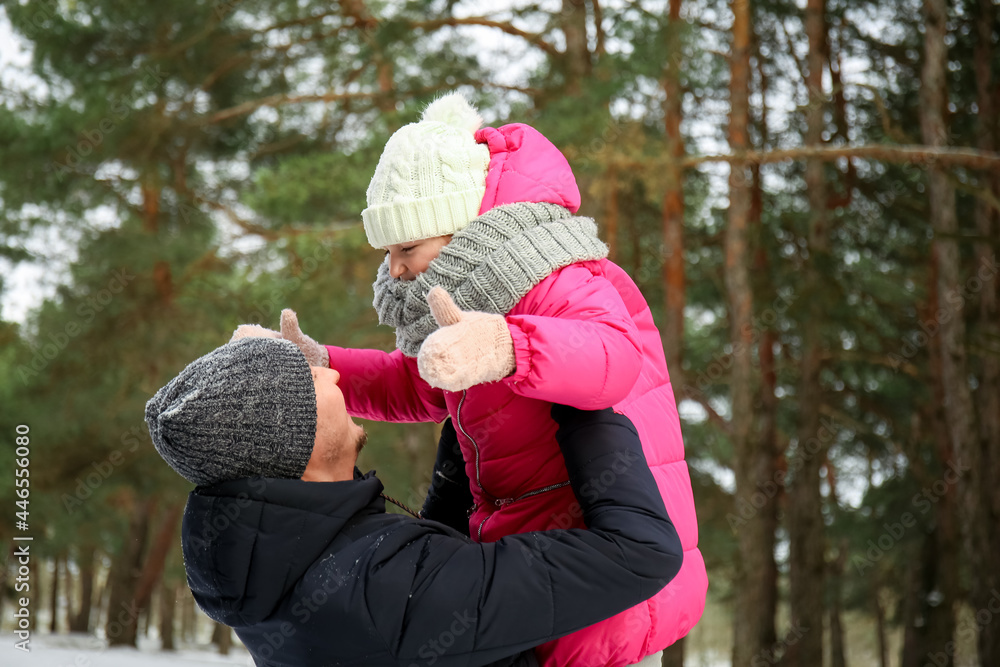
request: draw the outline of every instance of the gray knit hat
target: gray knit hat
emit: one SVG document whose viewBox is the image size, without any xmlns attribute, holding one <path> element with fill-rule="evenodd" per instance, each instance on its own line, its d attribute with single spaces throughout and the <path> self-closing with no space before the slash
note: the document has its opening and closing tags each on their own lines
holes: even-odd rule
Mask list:
<svg viewBox="0 0 1000 667">
<path fill-rule="evenodd" d="M 290 341 L 270 338 L 245 338 L 224 345 L 191 363 L 146 403 L 145 417 L 155 449 L 175 471 L 193 484 L 206 485 L 228 480 L 255 476 L 287 478 L 301 478 L 311 455 L 315 440 L 317 413 L 315 390 L 309 365 L 298 347 Z"/>
</svg>

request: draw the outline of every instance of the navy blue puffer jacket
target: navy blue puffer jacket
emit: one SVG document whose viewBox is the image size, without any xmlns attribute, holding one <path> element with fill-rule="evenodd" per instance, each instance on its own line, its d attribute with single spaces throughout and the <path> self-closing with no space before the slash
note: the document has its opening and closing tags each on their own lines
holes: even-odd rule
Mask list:
<svg viewBox="0 0 1000 667">
<path fill-rule="evenodd" d="M 602 620 L 654 595 L 668 583 L 681 566 L 681 545 L 644 458 L 635 428 L 627 418 L 608 410 L 592 413 L 555 405 L 552 415 L 561 426 L 557 435 L 587 528 L 514 535 L 482 545 L 441 523 L 385 513 L 381 482 L 370 472 L 351 481 L 325 483 L 259 478 L 237 480 L 195 489 L 189 497 L 183 524 L 183 551 L 189 584 L 199 605 L 212 618 L 234 628 L 260 667 L 419 665 L 456 666 L 533 664 L 529 648 Z"/>
</svg>

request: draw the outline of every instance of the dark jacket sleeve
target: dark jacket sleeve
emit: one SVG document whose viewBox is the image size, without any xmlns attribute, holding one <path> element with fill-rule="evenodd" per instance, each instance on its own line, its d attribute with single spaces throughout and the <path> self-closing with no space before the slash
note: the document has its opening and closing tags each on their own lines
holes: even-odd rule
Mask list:
<svg viewBox="0 0 1000 667">
<path fill-rule="evenodd" d="M 431 482 L 421 512 L 423 518 L 440 522 L 468 536 L 469 532 L 468 515 L 473 503 L 469 482 L 456 433 L 450 417 L 444 422 L 433 469 Z"/>
<path fill-rule="evenodd" d="M 568 511 L 583 518 L 589 529 L 556 530 L 509 536 L 490 544 L 474 544 L 443 530 L 395 544 L 385 539 L 369 570 L 365 596 L 372 621 L 398 663 L 430 662 L 443 667 L 498 661 L 611 616 L 651 597 L 665 586 L 681 568 L 681 544 L 646 463 L 634 425 L 625 417 L 611 411 L 585 412 L 557 405 L 552 414 L 560 426 L 557 436 L 579 505 Z"/>
</svg>

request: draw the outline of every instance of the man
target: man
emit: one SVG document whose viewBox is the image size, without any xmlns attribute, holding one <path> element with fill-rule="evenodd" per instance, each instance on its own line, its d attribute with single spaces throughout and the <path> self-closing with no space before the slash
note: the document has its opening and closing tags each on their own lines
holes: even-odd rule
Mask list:
<svg viewBox="0 0 1000 667">
<path fill-rule="evenodd" d="M 210 617 L 234 628 L 260 667 L 320 665 L 535 665 L 531 648 L 601 620 L 652 596 L 666 585 L 681 567 L 681 545 L 647 466 L 633 425 L 622 415 L 554 407 L 559 443 L 587 528 L 512 535 L 492 544 L 476 544 L 460 531 L 435 521 L 385 513 L 381 484 L 372 471 L 364 476 L 354 467 L 366 434 L 347 414 L 335 370 L 311 367 L 293 342 L 271 338 L 246 338 L 229 343 L 192 363 L 148 402 L 145 415 L 156 450 L 178 473 L 199 486 L 190 494 L 183 525 L 183 551 L 189 584 L 198 603 Z M 453 447 L 454 431 L 446 426 L 435 469 L 456 474 L 463 469 Z M 435 507 L 468 486 L 467 479 L 436 485 L 425 508 L 433 516 Z"/>
</svg>

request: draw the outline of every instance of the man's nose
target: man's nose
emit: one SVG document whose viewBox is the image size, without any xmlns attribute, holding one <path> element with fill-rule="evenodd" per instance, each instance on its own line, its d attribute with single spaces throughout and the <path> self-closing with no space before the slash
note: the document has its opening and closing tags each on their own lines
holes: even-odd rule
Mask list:
<svg viewBox="0 0 1000 667">
<path fill-rule="evenodd" d="M 333 380 L 336 385 L 337 382 L 338 384 L 341 377 L 340 373 L 336 369 L 330 368 L 334 375 Z"/>
</svg>

